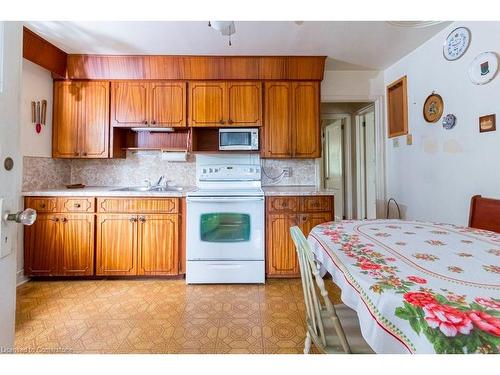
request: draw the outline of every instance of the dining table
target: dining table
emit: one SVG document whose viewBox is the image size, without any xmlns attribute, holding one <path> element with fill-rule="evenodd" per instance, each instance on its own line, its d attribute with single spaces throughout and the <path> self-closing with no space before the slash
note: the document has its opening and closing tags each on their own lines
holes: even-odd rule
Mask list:
<svg viewBox="0 0 500 375">
<path fill-rule="evenodd" d="M 363 337 L 376 353 L 498 353 L 500 349 L 500 233 L 451 224 L 418 221 L 380 220 L 351 220 L 323 223 L 313 228 L 308 236 L 308 240 L 321 271 L 331 275 L 335 284 L 341 289 L 341 298 L 345 305 L 356 311 Z"/>
</svg>

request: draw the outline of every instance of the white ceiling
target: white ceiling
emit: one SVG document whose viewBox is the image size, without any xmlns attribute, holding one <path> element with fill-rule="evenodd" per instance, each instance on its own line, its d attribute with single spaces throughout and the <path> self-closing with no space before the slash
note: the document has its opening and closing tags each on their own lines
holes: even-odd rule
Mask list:
<svg viewBox="0 0 500 375">
<path fill-rule="evenodd" d="M 99 22 L 33 21 L 25 25 L 68 53 L 95 54 L 158 54 L 181 55 L 325 55 L 329 57 L 326 64 L 326 70 L 378 70 L 385 69 L 422 44 L 449 24 L 448 22 L 424 28 L 400 28 L 381 21 L 330 21 L 326 22 L 260 21 L 236 21 L 236 33 L 232 37 L 232 46 L 228 46 L 228 40 L 217 31 L 208 27 L 208 22 L 192 21 L 168 21 L 160 22 L 132 21 Z"/>
</svg>

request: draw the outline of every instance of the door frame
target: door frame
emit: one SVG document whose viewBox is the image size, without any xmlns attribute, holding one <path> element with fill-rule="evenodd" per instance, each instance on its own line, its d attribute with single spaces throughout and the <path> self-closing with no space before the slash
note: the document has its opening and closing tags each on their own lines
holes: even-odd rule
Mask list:
<svg viewBox="0 0 500 375">
<path fill-rule="evenodd" d="M 385 218 L 385 214 L 387 197 L 387 190 L 386 192 L 387 183 L 386 164 L 387 166 L 386 153 L 386 138 L 385 115 L 385 99 L 384 95 L 321 95 L 321 103 L 335 103 L 364 102 L 362 101 L 371 102 L 375 108 L 375 137 L 376 143 L 375 147 L 376 151 L 376 204 L 377 218 Z"/>
<path fill-rule="evenodd" d="M 343 152 L 343 161 L 344 169 L 343 173 L 344 197 L 344 212 L 346 219 L 353 219 L 353 206 L 352 183 L 353 170 L 352 159 L 352 149 L 350 140 L 352 136 L 352 123 L 353 119 L 351 114 L 347 113 L 335 114 L 330 114 L 326 113 L 320 115 L 320 120 L 341 120 L 345 119 L 346 125 L 344 129 Z M 324 152 L 322 152 L 320 172 L 320 178 L 324 187 L 325 156 Z M 325 125 L 321 123 L 321 134 L 322 150 L 324 150 L 325 135 L 324 132 Z"/>
</svg>

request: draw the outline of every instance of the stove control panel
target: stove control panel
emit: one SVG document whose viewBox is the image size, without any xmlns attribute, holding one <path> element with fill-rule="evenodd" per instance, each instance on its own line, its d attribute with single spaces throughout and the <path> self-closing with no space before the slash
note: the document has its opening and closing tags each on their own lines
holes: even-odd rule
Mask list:
<svg viewBox="0 0 500 375">
<path fill-rule="evenodd" d="M 202 165 L 199 169 L 199 180 L 204 181 L 214 181 L 229 180 L 233 181 L 238 180 L 245 181 L 251 180 L 256 181 L 261 179 L 261 167 L 257 165 Z"/>
</svg>

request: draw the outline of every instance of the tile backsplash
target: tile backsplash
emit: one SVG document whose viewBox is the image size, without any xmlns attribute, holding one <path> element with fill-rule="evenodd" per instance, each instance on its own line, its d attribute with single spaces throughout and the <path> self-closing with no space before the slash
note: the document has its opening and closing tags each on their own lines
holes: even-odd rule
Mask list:
<svg viewBox="0 0 500 375">
<path fill-rule="evenodd" d="M 163 160 L 159 152 L 136 151 L 128 153 L 126 159 L 84 159 L 67 160 L 37 157 L 24 157 L 23 180 L 23 191 L 31 191 L 35 190 L 60 187 L 66 184 L 80 183 L 90 186 L 125 186 L 144 185 L 144 180 L 149 179 L 155 182 L 162 174 L 173 184 L 183 186 L 195 186 L 195 156 L 191 155 L 186 162 L 171 162 Z M 264 171 L 262 178 L 262 185 L 272 185 L 272 180 L 268 177 L 274 177 L 280 174 L 283 167 L 291 167 L 291 175 L 282 179 L 277 185 L 318 185 L 317 163 L 315 159 L 294 160 L 262 159 L 262 166 Z"/>
</svg>

